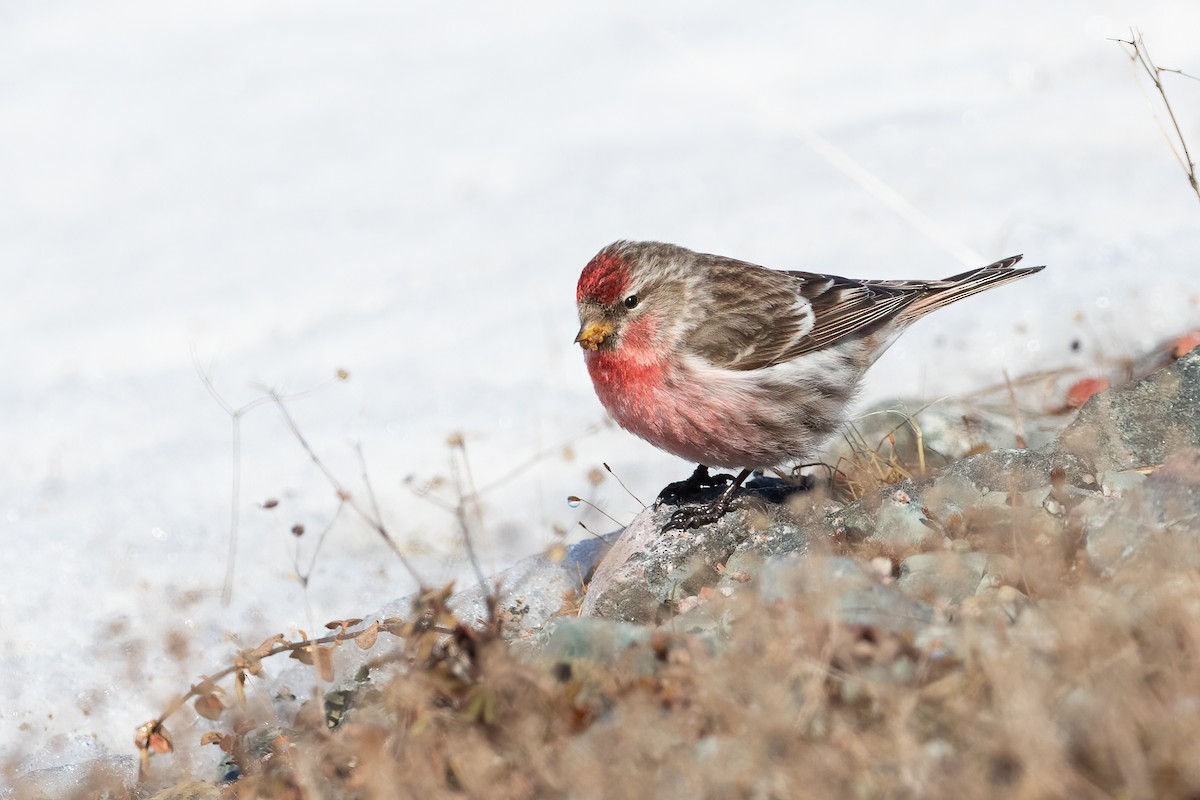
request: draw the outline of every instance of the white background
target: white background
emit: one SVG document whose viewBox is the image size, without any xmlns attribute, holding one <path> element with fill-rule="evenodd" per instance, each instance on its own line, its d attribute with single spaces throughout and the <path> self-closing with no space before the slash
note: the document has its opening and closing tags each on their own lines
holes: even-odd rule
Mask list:
<svg viewBox="0 0 1200 800">
<path fill-rule="evenodd" d="M 191 347 L 231 404 L 325 384 L 340 367 L 352 378 L 289 404 L 305 434 L 347 484 L 362 492 L 354 444 L 361 444 L 387 522 L 431 584 L 467 575 L 452 518 L 406 485 L 448 475 L 448 434 L 463 431 L 474 479 L 484 485 L 545 454 L 486 495 L 479 545 L 488 571 L 555 541 L 555 524 L 583 536 L 567 494 L 587 495 L 622 522 L 640 507 L 610 479 L 594 491 L 586 474 L 606 460 L 643 501 L 692 468 L 613 428 L 561 446 L 604 419 L 574 345 L 573 290 L 580 267 L 614 238 L 660 239 L 768 265 L 870 277 L 941 277 L 964 269 L 955 253 L 975 251 L 983 263 L 1017 252 L 1049 269 L 1035 278 L 938 313 L 908 334 L 873 370 L 863 397 L 958 392 L 1036 367 L 1130 353 L 1197 321 L 1200 211 L 1121 50 L 1105 38 L 1141 25 L 1160 64 L 1200 73 L 1200 5 L 1190 2 L 932 3 L 564 3 L 206 2 L 56 0 L 0 4 L 0 663 L 0 754 L 50 748 L 40 764 L 70 757 L 65 738 L 90 733 L 115 752 L 130 753 L 132 730 L 200 674 L 218 669 L 237 645 L 378 609 L 414 583 L 370 531 L 345 515 L 324 543 L 305 598 L 294 575 L 292 523 L 304 523 L 302 567 L 338 501 L 269 406 L 244 418 L 242 522 L 233 605 L 221 607 L 229 516 L 230 424 L 197 377 Z M 818 151 L 825 141 L 929 218 L 940 233 L 922 232 Z M 1169 84 L 1182 124 L 1200 150 L 1200 83 L 1176 77 Z M 595 513 L 584 518 L 595 531 L 616 527 Z M 199 732 L 180 718 L 177 740 Z M 187 652 L 168 656 L 172 633 Z"/>
</svg>

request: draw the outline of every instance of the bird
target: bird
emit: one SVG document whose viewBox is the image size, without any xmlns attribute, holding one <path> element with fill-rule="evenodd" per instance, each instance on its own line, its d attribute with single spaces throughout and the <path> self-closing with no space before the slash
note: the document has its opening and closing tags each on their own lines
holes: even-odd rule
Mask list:
<svg viewBox="0 0 1200 800">
<path fill-rule="evenodd" d="M 662 242 L 621 240 L 605 246 L 584 267 L 577 282 L 576 301 L 580 326 L 576 335 L 597 397 L 616 424 L 662 450 L 697 464 L 691 486 L 708 485 L 708 467 L 741 470 L 716 500 L 703 509 L 679 509 L 664 528 L 693 529 L 717 520 L 728 510 L 736 491 L 753 472 L 810 459 L 841 424 L 866 371 L 909 325 L 930 312 L 977 293 L 1026 277 L 1044 267 L 1017 267 L 1020 254 L 940 280 L 879 280 L 775 269 Z"/>
</svg>

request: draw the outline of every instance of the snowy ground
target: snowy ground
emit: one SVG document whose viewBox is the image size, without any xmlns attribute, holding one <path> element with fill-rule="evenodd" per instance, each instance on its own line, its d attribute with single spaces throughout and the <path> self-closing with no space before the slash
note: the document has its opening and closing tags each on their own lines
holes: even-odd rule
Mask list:
<svg viewBox="0 0 1200 800">
<path fill-rule="evenodd" d="M 464 3 L 59 1 L 0 5 L 0 367 L 0 675 L 0 755 L 52 748 L 37 763 L 71 758 L 63 737 L 90 733 L 114 752 L 131 753 L 132 731 L 200 673 L 217 669 L 235 645 L 376 610 L 414 585 L 370 530 L 344 516 L 324 542 L 305 597 L 295 577 L 293 550 L 299 543 L 302 569 L 338 502 L 269 406 L 246 415 L 243 426 L 241 529 L 233 604 L 221 607 L 230 497 L 230 423 L 196 376 L 192 347 L 230 404 L 325 384 L 340 367 L 352 377 L 289 404 L 306 436 L 348 485 L 361 487 L 354 444 L 361 443 L 386 520 L 431 583 L 467 574 L 452 518 L 406 485 L 448 475 L 448 434 L 462 430 L 476 483 L 508 479 L 488 492 L 480 543 L 489 570 L 554 541 L 556 525 L 583 536 L 567 494 L 587 495 L 622 522 L 639 508 L 611 479 L 593 490 L 587 473 L 606 460 L 642 500 L 691 468 L 614 429 L 578 437 L 604 418 L 574 347 L 573 282 L 593 251 L 615 238 L 656 238 L 775 266 L 875 277 L 940 277 L 963 268 L 956 254 L 973 250 L 983 262 L 1019 251 L 1050 268 L 1037 278 L 938 313 L 911 332 L 875 367 L 865 396 L 956 392 L 1035 367 L 1128 352 L 1197 321 L 1200 213 L 1120 50 L 1104 38 L 1141 25 L 1160 63 L 1200 73 L 1200 4 L 1181 2 L 1012 2 L 989 13 L 942 4 L 661 4 Z M 825 142 L 892 189 L 940 231 L 923 231 L 838 167 Z M 1172 81 L 1180 121 L 1200 149 L 1200 83 Z M 178 740 L 199 730 L 176 722 Z"/>
</svg>

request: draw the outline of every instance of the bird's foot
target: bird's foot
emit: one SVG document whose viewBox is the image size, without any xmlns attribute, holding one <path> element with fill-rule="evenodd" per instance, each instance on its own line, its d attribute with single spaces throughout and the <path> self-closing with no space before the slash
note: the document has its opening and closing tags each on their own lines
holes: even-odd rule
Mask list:
<svg viewBox="0 0 1200 800">
<path fill-rule="evenodd" d="M 728 511 L 731 505 L 735 494 L 733 486 L 711 502 L 698 505 L 686 506 L 676 509 L 661 530 L 665 532 L 673 530 L 683 531 L 703 527 L 719 521 Z"/>
<path fill-rule="evenodd" d="M 699 464 L 688 479 L 668 484 L 659 494 L 655 503 L 656 508 L 663 504 L 678 506 L 704 499 L 708 493 L 704 490 L 725 486 L 734 480 L 733 476 L 726 474 L 710 475 L 707 467 Z"/>
<path fill-rule="evenodd" d="M 687 506 L 681 501 L 672 502 L 667 500 L 670 504 L 684 506 L 675 510 L 663 528 L 664 531 L 693 529 L 714 523 L 721 519 L 728 511 L 738 490 L 751 474 L 751 469 L 743 469 L 736 478 L 727 475 L 709 476 L 707 469 L 701 464 L 687 481 L 668 486 L 659 498 L 659 503 L 664 502 L 664 497 L 676 486 L 689 487 L 689 483 L 696 487 L 689 492 L 693 498 L 699 491 L 721 485 L 728 482 L 728 486 L 716 497 L 708 502 Z"/>
</svg>

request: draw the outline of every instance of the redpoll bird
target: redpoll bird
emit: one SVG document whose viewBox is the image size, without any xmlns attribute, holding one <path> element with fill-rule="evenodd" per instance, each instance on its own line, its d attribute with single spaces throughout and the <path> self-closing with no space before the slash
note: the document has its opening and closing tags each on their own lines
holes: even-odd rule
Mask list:
<svg viewBox="0 0 1200 800">
<path fill-rule="evenodd" d="M 860 280 L 796 271 L 778 271 L 665 243 L 617 241 L 601 250 L 584 268 L 577 284 L 577 304 L 581 326 L 577 337 L 598 397 L 617 424 L 668 452 L 700 464 L 695 479 L 708 467 L 742 468 L 742 472 L 709 509 L 673 518 L 673 527 L 692 527 L 716 520 L 726 511 L 735 491 L 752 471 L 810 458 L 839 425 L 865 371 L 910 324 L 927 313 L 978 292 L 1025 277 L 1043 267 L 1014 268 L 1021 255 L 941 280 Z"/>
</svg>

